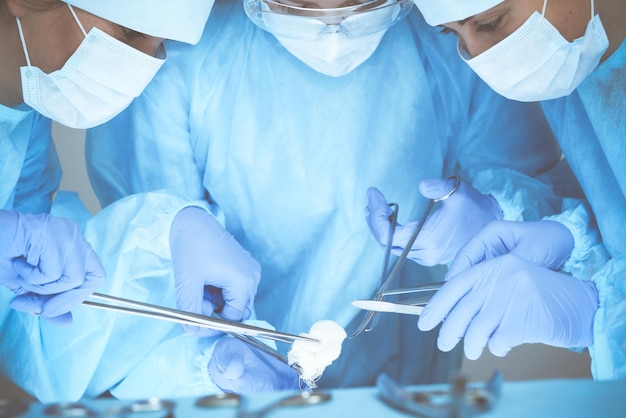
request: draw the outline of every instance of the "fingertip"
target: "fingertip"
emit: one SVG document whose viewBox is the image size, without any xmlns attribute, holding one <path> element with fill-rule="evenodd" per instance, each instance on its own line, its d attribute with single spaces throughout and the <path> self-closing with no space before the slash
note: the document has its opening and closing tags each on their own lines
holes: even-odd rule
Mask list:
<svg viewBox="0 0 626 418">
<path fill-rule="evenodd" d="M 239 322 L 244 319 L 244 312 L 246 311 L 245 307 L 243 310 L 229 303 L 226 303 L 223 308 L 219 314 L 222 318 L 230 321 Z"/>
<path fill-rule="evenodd" d="M 242 356 L 238 355 L 233 355 L 230 359 L 225 367 L 222 368 L 222 372 L 225 378 L 231 380 L 235 380 L 240 378 L 243 374 L 245 370 L 245 365 Z"/>
<path fill-rule="evenodd" d="M 422 331 L 429 331 L 433 329 L 437 324 L 432 320 L 431 316 L 425 316 L 425 309 L 420 316 L 417 323 L 418 329 Z"/>
<path fill-rule="evenodd" d="M 466 345 L 464 352 L 465 350 L 465 355 L 467 359 L 472 360 L 477 360 L 481 356 L 483 349 L 478 349 L 472 348 L 468 349 Z"/>
<path fill-rule="evenodd" d="M 29 292 L 14 297 L 9 303 L 9 307 L 16 310 L 30 313 L 38 315 L 42 312 L 42 304 L 41 297 L 34 293 Z"/>
<path fill-rule="evenodd" d="M 67 328 L 72 325 L 73 317 L 70 311 L 60 315 L 48 317 L 49 316 L 41 316 L 44 320 L 56 326 L 63 328 Z"/>
<path fill-rule="evenodd" d="M 491 353 L 495 356 L 500 357 L 505 357 L 512 348 L 512 347 L 516 345 L 515 343 L 511 343 L 509 339 L 502 338 L 502 334 L 498 329 L 489 341 L 489 349 Z"/>
<path fill-rule="evenodd" d="M 448 189 L 447 184 L 445 179 L 435 178 L 429 178 L 419 181 L 418 188 L 420 192 L 424 197 L 432 199 L 435 198 L 439 198 L 444 195 L 448 193 Z"/>
<path fill-rule="evenodd" d="M 455 340 L 456 339 L 450 339 L 443 337 L 440 335 L 437 341 L 437 345 L 439 349 L 440 350 L 444 352 L 448 352 L 452 350 L 458 343 L 460 340 L 460 338 Z"/>
</svg>

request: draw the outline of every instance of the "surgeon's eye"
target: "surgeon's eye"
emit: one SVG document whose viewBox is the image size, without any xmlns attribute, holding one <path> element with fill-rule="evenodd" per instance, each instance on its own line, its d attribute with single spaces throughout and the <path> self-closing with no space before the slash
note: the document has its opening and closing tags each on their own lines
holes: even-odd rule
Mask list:
<svg viewBox="0 0 626 418">
<path fill-rule="evenodd" d="M 485 24 L 478 24 L 477 28 L 477 32 L 488 32 L 495 31 L 498 27 L 501 21 L 501 16 Z"/>
<path fill-rule="evenodd" d="M 452 29 L 444 26 L 440 26 L 439 29 L 441 34 L 447 35 L 452 34 L 453 34 L 456 32 Z"/>
</svg>

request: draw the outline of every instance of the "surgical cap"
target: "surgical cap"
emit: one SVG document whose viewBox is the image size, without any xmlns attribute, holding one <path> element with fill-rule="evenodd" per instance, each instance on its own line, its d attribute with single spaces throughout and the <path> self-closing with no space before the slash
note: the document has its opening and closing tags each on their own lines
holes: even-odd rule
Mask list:
<svg viewBox="0 0 626 418">
<path fill-rule="evenodd" d="M 151 36 L 185 42 L 191 44 L 196 44 L 200 39 L 206 22 L 213 6 L 215 0 L 61 0 L 67 3 L 99 17 L 132 30 Z"/>
<path fill-rule="evenodd" d="M 491 8 L 505 0 L 413 0 L 429 25 L 436 26 L 451 22 L 459 21 L 483 12 Z"/>
</svg>

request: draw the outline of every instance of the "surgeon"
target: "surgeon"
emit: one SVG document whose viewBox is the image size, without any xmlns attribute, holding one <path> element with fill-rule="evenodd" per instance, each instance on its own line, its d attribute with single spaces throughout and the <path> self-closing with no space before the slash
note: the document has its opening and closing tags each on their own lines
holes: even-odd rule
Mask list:
<svg viewBox="0 0 626 418">
<path fill-rule="evenodd" d="M 12 308 L 39 315 L 58 324 L 68 324 L 71 320 L 71 310 L 104 282 L 105 273 L 99 260 L 74 223 L 48 215 L 52 196 L 59 185 L 61 170 L 50 136 L 50 120 L 75 128 L 88 128 L 107 121 L 125 108 L 145 87 L 165 61 L 164 37 L 191 44 L 197 43 L 212 6 L 212 0 L 175 2 L 166 1 L 6 0 L 0 2 L 0 185 L 0 282 L 17 294 L 10 304 Z"/>
<path fill-rule="evenodd" d="M 353 3 L 250 0 L 217 1 L 200 43 L 194 48 L 167 41 L 168 60 L 144 93 L 116 118 L 88 132 L 87 153 L 89 177 L 101 202 L 105 206 L 138 193 L 163 189 L 191 200 L 201 199 L 210 204 L 213 215 L 225 217 L 225 229 L 260 264 L 262 276 L 255 299 L 256 315 L 284 332 L 306 333 L 317 320 L 334 320 L 351 335 L 362 316 L 350 303 L 353 299 L 370 297 L 380 282 L 380 268 L 384 255 L 378 243 L 370 237 L 363 213 L 368 187 L 375 186 L 399 203 L 401 220 L 414 218 L 424 210 L 428 201 L 417 191 L 419 179 L 461 175 L 467 182 L 459 195 L 478 193 L 486 204 L 469 223 L 481 225 L 502 215 L 492 196 L 518 200 L 529 220 L 560 209 L 562 201 L 550 185 L 562 175 L 560 152 L 537 105 L 513 102 L 496 94 L 465 66 L 455 61 L 456 43 L 428 26 L 407 0 L 371 1 Z M 371 386 L 382 371 L 405 383 L 447 382 L 450 370 L 460 368 L 460 352 L 442 353 L 436 349 L 435 333 L 414 333 L 414 319 L 382 315 L 376 328 L 344 342 L 341 355 L 324 373 L 318 387 Z M 252 356 L 247 345 L 231 338 L 222 338 L 209 367 L 211 378 L 225 391 L 255 391 L 258 383 L 284 389 L 284 373 L 240 377 L 242 370 L 263 370 L 263 357 Z M 401 276 L 398 287 L 442 280 L 442 268 L 427 269 L 413 263 Z M 210 260 L 227 281 L 235 281 L 236 260 L 199 251 L 188 259 Z M 214 290 L 199 279 L 195 288 L 178 289 L 177 300 L 197 299 Z M 204 303 L 196 312 L 212 313 L 214 303 Z M 526 191 L 511 197 L 511 183 Z"/>
<path fill-rule="evenodd" d="M 447 275 L 448 281 L 426 307 L 418 323 L 420 330 L 430 330 L 443 321 L 438 340 L 439 349 L 449 351 L 463 338 L 466 357 L 477 359 L 486 345 L 494 355 L 504 356 L 511 348 L 524 343 L 542 343 L 559 347 L 577 348 L 588 347 L 592 360 L 592 373 L 595 379 L 626 378 L 626 318 L 624 304 L 626 297 L 626 175 L 625 167 L 626 103 L 626 5 L 623 1 L 585 0 L 567 1 L 549 0 L 527 1 L 523 0 L 441 1 L 415 0 L 427 22 L 457 36 L 459 57 L 450 57 L 455 61 L 463 61 L 499 94 L 514 100 L 526 102 L 539 101 L 554 133 L 588 200 L 588 205 L 576 206 L 540 222 L 497 222 L 489 224 L 467 243 L 454 260 Z M 441 218 L 440 224 L 449 224 L 455 220 Z M 602 244 L 598 244 L 595 222 Z"/>
<path fill-rule="evenodd" d="M 120 357 L 108 347 L 137 333 L 136 324 L 85 311 L 73 316 L 70 312 L 96 289 L 128 297 L 164 304 L 175 287 L 172 278 L 159 270 L 172 261 L 168 239 L 170 234 L 201 235 L 215 221 L 203 205 L 192 207 L 206 215 L 191 231 L 182 223 L 173 228 L 175 215 L 192 205 L 188 200 L 180 204 L 168 197 L 169 207 L 156 196 L 139 196 L 116 209 L 90 220 L 87 211 L 59 210 L 66 205 L 58 194 L 53 209 L 50 203 L 59 183 L 61 170 L 50 136 L 51 119 L 75 128 L 91 127 L 108 120 L 128 105 L 145 87 L 165 61 L 164 37 L 189 44 L 197 43 L 212 7 L 212 1 L 171 2 L 167 1 L 37 1 L 8 0 L 0 2 L 0 205 L 0 303 L 4 309 L 0 313 L 0 371 L 40 401 L 74 401 L 83 396 L 96 396 L 116 386 L 119 396 L 136 394 L 119 387 L 120 380 L 138 363 L 137 358 L 125 353 Z M 238 264 L 250 273 L 244 305 L 234 310 L 224 303 L 223 312 L 240 320 L 249 311 L 259 274 L 258 262 L 246 259 L 239 246 L 227 246 L 220 238 L 221 250 L 242 254 Z M 155 331 L 142 342 L 133 341 L 140 358 L 151 358 L 147 354 L 171 328 L 144 326 Z M 136 279 L 139 275 L 156 289 L 148 296 Z M 147 260 L 141 268 L 125 265 L 127 252 L 134 261 Z M 148 226 L 126 229 L 115 226 L 140 225 L 132 216 L 140 217 Z M 207 383 L 194 386 L 196 391 L 214 387 L 209 379 Z M 196 393 L 181 384 L 183 394 Z M 101 369 L 111 372 L 104 377 L 97 375 Z M 90 238 L 86 241 L 81 231 L 83 226 Z M 165 241 L 156 239 L 164 230 Z M 154 286 L 162 276 L 162 287 Z M 173 393 L 162 385 L 161 392 Z M 108 361 L 100 361 L 106 351 Z"/>
</svg>

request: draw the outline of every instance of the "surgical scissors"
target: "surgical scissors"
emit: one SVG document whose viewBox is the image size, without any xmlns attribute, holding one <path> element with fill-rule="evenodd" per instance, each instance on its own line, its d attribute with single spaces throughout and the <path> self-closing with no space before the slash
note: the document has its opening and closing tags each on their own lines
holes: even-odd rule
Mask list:
<svg viewBox="0 0 626 418">
<path fill-rule="evenodd" d="M 232 334 L 254 337 L 264 338 L 288 343 L 292 343 L 297 340 L 319 342 L 318 340 L 308 337 L 300 336 L 226 320 L 154 305 L 146 303 L 98 293 L 92 293 L 91 298 L 104 301 L 118 303 L 116 304 L 100 303 L 87 300 L 82 302 L 82 304 L 95 308 L 120 312 L 162 320 L 200 327 L 212 329 Z"/>
<path fill-rule="evenodd" d="M 414 231 L 406 244 L 404 249 L 396 261 L 388 275 L 387 274 L 390 255 L 396 224 L 397 226 L 398 205 L 394 203 L 389 204 L 392 208 L 392 213 L 389 218 L 391 224 L 387 239 L 381 277 L 381 284 L 375 293 L 374 300 L 378 301 L 382 301 L 388 290 L 397 277 L 410 251 L 428 216 L 432 210 L 435 204 L 448 198 L 454 194 L 459 187 L 461 181 L 458 176 L 451 176 L 446 179 L 454 180 L 454 184 L 451 190 L 441 197 L 430 200 Z M 349 338 L 354 338 L 364 331 L 371 331 L 373 327 L 367 328 L 376 312 L 374 311 L 368 311 L 357 329 Z"/>
</svg>

